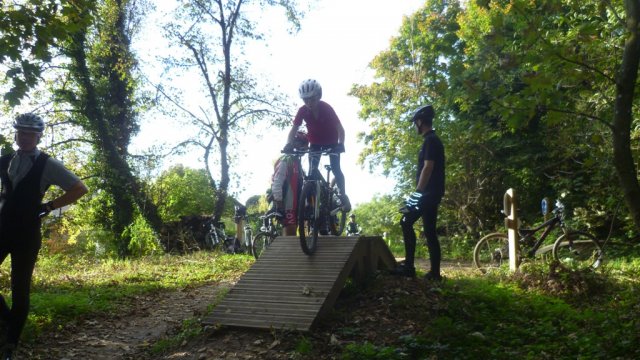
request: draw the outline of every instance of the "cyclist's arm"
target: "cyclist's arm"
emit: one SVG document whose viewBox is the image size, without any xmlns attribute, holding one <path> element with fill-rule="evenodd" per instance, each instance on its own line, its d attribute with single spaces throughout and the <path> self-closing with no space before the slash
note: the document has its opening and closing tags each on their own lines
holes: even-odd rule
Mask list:
<svg viewBox="0 0 640 360">
<path fill-rule="evenodd" d="M 294 124 L 291 129 L 288 135 L 287 139 L 287 143 L 291 143 L 295 140 L 295 136 L 300 126 Z"/>
<path fill-rule="evenodd" d="M 423 167 L 421 171 L 416 189 L 417 192 L 424 192 L 434 168 L 434 161 L 432 160 L 425 160 L 424 163 Z"/>
</svg>

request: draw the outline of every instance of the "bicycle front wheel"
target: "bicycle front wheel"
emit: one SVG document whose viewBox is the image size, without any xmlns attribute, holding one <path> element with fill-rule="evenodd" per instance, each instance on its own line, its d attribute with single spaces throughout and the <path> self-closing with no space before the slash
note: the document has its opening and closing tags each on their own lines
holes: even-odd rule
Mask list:
<svg viewBox="0 0 640 360">
<path fill-rule="evenodd" d="M 492 268 L 496 268 L 509 263 L 509 254 L 508 235 L 501 233 L 492 233 L 480 239 L 474 248 L 473 255 L 474 265 L 479 269 L 484 272 Z"/>
<path fill-rule="evenodd" d="M 252 254 L 257 260 L 263 253 L 271 244 L 273 240 L 273 238 L 271 234 L 267 232 L 260 232 L 253 238 L 252 245 Z"/>
<path fill-rule="evenodd" d="M 308 255 L 312 255 L 316 251 L 320 221 L 320 206 L 316 183 L 315 181 L 309 181 L 304 184 L 299 201 L 298 214 L 298 229 L 301 246 L 304 253 Z"/>
<path fill-rule="evenodd" d="M 580 231 L 571 231 L 564 234 L 557 239 L 553 246 L 553 256 L 555 260 L 559 261 L 560 265 L 567 269 L 578 270 L 590 268 L 595 269 L 599 267 L 603 260 L 603 252 L 601 247 L 593 235 Z"/>
</svg>

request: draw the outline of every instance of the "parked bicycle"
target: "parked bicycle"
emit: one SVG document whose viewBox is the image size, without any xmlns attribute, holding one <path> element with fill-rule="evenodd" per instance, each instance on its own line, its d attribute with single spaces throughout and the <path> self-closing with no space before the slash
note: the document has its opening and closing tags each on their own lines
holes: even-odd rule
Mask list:
<svg viewBox="0 0 640 360">
<path fill-rule="evenodd" d="M 224 222 L 220 221 L 215 222 L 212 220 L 208 222 L 209 230 L 205 236 L 205 242 L 207 247 L 213 250 L 220 248 L 223 251 L 228 254 L 241 254 L 251 252 L 250 248 L 246 248 L 237 238 L 226 234 L 225 226 Z"/>
<path fill-rule="evenodd" d="M 280 236 L 282 232 L 282 227 L 280 224 L 281 217 L 275 212 L 268 212 L 268 213 L 260 217 L 262 224 L 260 230 L 253 239 L 252 246 L 252 253 L 257 260 L 268 247 L 269 247 L 276 237 Z"/>
<path fill-rule="evenodd" d="M 236 242 L 237 252 L 242 253 L 253 254 L 252 248 L 253 236 L 253 230 L 251 227 L 248 216 L 246 207 L 242 206 L 234 206 L 234 221 L 237 225 L 236 230 L 238 234 L 242 231 L 242 240 L 236 238 L 237 244 Z M 237 226 L 241 224 L 243 222 L 242 226 Z"/>
<path fill-rule="evenodd" d="M 339 190 L 337 186 L 332 186 L 330 181 L 331 165 L 324 165 L 327 172 L 326 180 L 317 169 L 304 177 L 301 193 L 299 197 L 298 212 L 298 231 L 303 252 L 308 255 L 311 255 L 315 252 L 319 235 L 326 235 L 330 234 L 338 236 L 344 231 L 346 215 L 341 203 Z M 311 152 L 308 150 L 291 152 L 292 155 L 302 156 L 304 154 L 327 156 L 332 155 L 336 155 L 331 148 L 323 150 Z"/>
<path fill-rule="evenodd" d="M 533 228 L 518 228 L 518 242 L 520 249 L 520 257 L 519 262 L 526 258 L 531 259 L 540 256 L 552 259 L 559 262 L 561 266 L 570 269 L 598 268 L 603 263 L 603 251 L 600 245 L 593 235 L 583 231 L 570 230 L 565 223 L 564 218 L 565 207 L 558 199 L 552 212 L 552 218 Z M 507 233 L 492 233 L 479 240 L 473 251 L 473 258 L 475 266 L 483 271 L 509 263 L 509 247 Z M 561 231 L 556 231 L 555 234 L 560 234 L 554 242 L 546 241 L 550 234 L 559 227 Z M 542 230 L 539 239 L 535 236 Z"/>
</svg>

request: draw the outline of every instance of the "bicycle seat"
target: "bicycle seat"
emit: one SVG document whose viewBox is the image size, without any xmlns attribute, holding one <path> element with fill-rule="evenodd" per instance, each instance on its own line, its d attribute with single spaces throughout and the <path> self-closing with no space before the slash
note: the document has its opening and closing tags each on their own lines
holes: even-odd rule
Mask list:
<svg viewBox="0 0 640 360">
<path fill-rule="evenodd" d="M 536 230 L 532 229 L 520 228 L 518 230 L 518 234 L 522 237 L 530 236 L 531 235 L 535 234 Z"/>
</svg>

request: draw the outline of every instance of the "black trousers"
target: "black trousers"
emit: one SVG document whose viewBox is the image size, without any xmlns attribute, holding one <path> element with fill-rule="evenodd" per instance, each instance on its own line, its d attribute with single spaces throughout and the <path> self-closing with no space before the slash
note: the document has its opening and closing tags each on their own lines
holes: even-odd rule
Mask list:
<svg viewBox="0 0 640 360">
<path fill-rule="evenodd" d="M 330 163 L 335 180 L 336 184 L 340 190 L 342 195 L 346 195 L 345 182 L 345 178 L 341 168 L 340 154 L 336 154 L 329 156 Z M 321 156 L 319 154 L 309 155 L 309 173 L 310 175 L 320 170 L 318 169 Z M 316 145 L 312 144 L 310 147 L 310 151 L 318 151 L 331 148 L 336 145 Z"/>
<path fill-rule="evenodd" d="M 437 235 L 436 228 L 438 209 L 441 200 L 441 196 L 437 196 L 426 194 L 422 200 L 421 211 L 404 214 L 401 220 L 401 226 L 403 234 L 405 250 L 405 266 L 410 268 L 414 267 L 416 243 L 416 236 L 413 225 L 418 219 L 422 218 L 424 232 L 427 239 L 427 245 L 430 257 L 431 272 L 435 274 L 440 274 L 441 252 L 440 244 Z"/>
<path fill-rule="evenodd" d="M 10 310 L 6 305 L 4 298 L 0 294 L 0 315 L 8 325 L 7 342 L 11 344 L 17 345 L 28 316 L 30 303 L 30 290 L 33 271 L 36 263 L 39 250 L 41 246 L 41 237 L 39 225 L 33 228 L 25 229 L 8 229 L 4 228 L 0 230 L 0 264 L 2 264 L 9 254 L 11 257 L 11 278 L 12 304 Z"/>
</svg>

